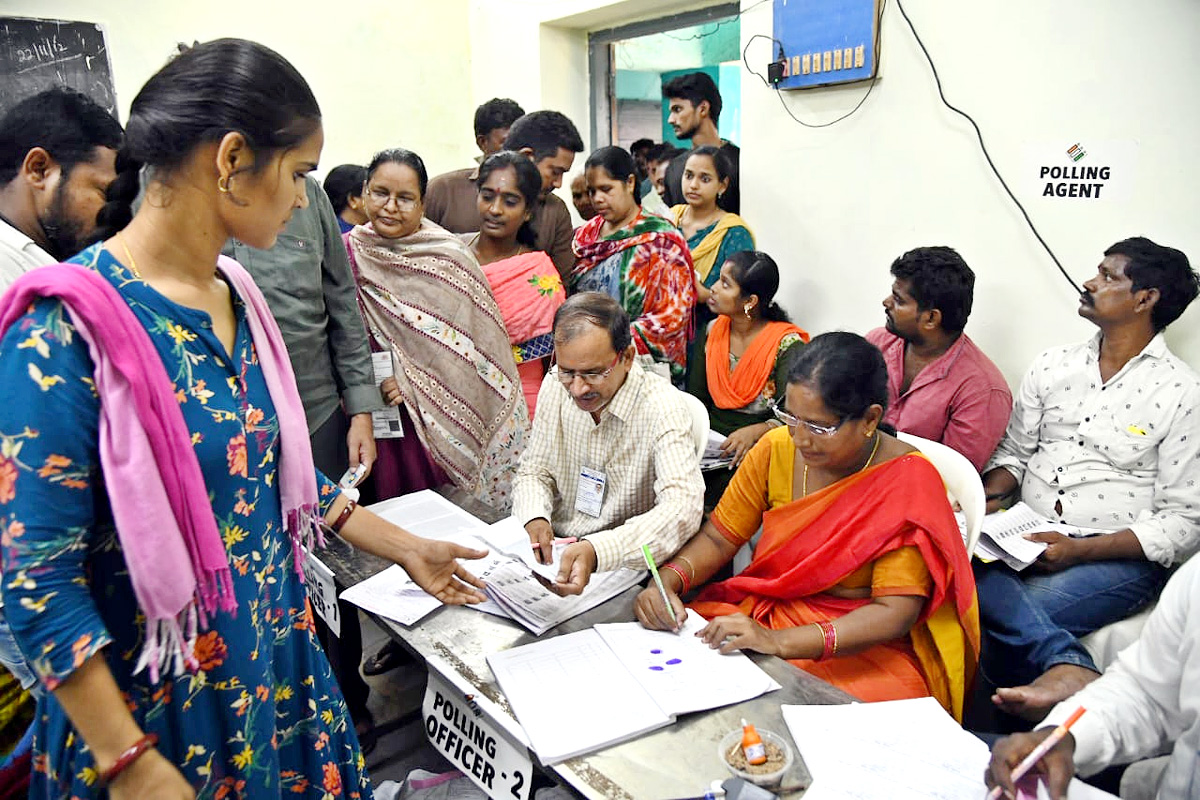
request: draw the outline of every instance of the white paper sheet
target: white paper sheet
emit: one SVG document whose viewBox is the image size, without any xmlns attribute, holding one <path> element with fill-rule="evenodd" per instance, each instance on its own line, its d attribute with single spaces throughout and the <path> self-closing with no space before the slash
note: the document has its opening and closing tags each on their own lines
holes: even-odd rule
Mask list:
<svg viewBox="0 0 1200 800">
<path fill-rule="evenodd" d="M 343 591 L 340 598 L 371 613 L 375 613 L 404 625 L 413 624 L 441 605 L 441 601 L 424 592 L 399 565 L 394 565 L 381 572 Z"/>
<path fill-rule="evenodd" d="M 550 564 L 542 564 L 536 560 L 530 541 L 528 533 L 515 517 L 509 516 L 489 526 L 485 538 L 495 548 L 522 561 L 533 571 L 552 581 L 557 578 L 561 564 L 561 556 L 566 545 L 558 544 L 552 547 L 552 560 Z"/>
<path fill-rule="evenodd" d="M 394 498 L 372 505 L 370 510 L 392 523 L 396 524 L 417 535 L 440 540 L 459 531 L 469 531 L 478 535 L 488 527 L 485 523 L 430 489 L 418 492 Z"/>
<path fill-rule="evenodd" d="M 665 712 L 674 716 L 694 711 L 719 707 L 748 700 L 781 687 L 778 683 L 741 652 L 723 656 L 695 636 L 708 623 L 694 611 L 688 610 L 684 627 L 677 633 L 648 630 L 636 622 L 597 625 L 596 629 L 618 658 Z"/>
<path fill-rule="evenodd" d="M 814 781 L 805 794 L 805 800 L 865 800 L 883 797 L 895 800 L 983 798 L 987 795 L 982 776 L 991 756 L 986 744 L 960 727 L 932 697 L 909 700 L 829 706 L 781 706 L 783 716 Z M 1078 800 L 1112 797 L 1075 780 L 1068 797 Z"/>
</svg>

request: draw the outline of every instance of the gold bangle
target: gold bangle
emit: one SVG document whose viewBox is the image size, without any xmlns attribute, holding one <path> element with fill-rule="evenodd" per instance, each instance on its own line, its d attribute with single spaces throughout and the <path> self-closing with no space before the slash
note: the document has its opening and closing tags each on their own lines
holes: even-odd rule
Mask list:
<svg viewBox="0 0 1200 800">
<path fill-rule="evenodd" d="M 696 582 L 696 571 L 694 566 L 690 560 L 685 557 L 678 555 L 676 555 L 674 560 L 682 561 L 683 563 L 687 565 L 689 572 L 691 573 L 690 584 L 694 585 Z"/>
</svg>

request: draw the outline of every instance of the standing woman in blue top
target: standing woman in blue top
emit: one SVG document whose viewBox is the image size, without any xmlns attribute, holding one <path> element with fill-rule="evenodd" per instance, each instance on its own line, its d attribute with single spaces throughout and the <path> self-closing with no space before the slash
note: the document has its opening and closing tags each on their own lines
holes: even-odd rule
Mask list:
<svg viewBox="0 0 1200 800">
<path fill-rule="evenodd" d="M 252 42 L 225 38 L 186 49 L 151 78 L 132 103 L 116 197 L 105 215 L 119 233 L 72 258 L 75 266 L 48 266 L 24 276 L 0 302 L 0 383 L 0 521 L 4 595 L 14 635 L 49 695 L 38 703 L 31 797 L 187 798 L 372 796 L 350 717 L 319 645 L 296 563 L 302 538 L 312 538 L 318 514 L 352 544 L 401 564 L 427 590 L 451 604 L 483 600 L 454 558 L 481 556 L 475 551 L 420 539 L 358 508 L 312 466 L 302 408 L 278 330 L 245 269 L 218 254 L 229 237 L 269 249 L 295 209 L 307 203 L 304 176 L 317 166 L 323 138 L 319 107 L 303 78 L 279 54 Z M 137 191 L 138 161 L 150 168 L 145 200 L 131 222 L 128 207 Z"/>
</svg>

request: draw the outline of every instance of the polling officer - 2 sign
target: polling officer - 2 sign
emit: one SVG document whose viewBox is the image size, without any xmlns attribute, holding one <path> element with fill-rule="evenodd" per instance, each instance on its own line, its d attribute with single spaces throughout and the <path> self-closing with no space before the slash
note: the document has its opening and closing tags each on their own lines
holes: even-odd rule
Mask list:
<svg viewBox="0 0 1200 800">
<path fill-rule="evenodd" d="M 439 752 L 493 799 L 528 800 L 531 792 L 532 764 L 528 751 L 511 744 L 483 714 L 479 706 L 430 671 L 423 707 L 424 726 L 428 740 Z"/>
</svg>

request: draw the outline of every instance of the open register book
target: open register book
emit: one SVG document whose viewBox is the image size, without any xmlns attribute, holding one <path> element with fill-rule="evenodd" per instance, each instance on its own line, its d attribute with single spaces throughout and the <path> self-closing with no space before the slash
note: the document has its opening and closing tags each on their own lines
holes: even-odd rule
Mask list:
<svg viewBox="0 0 1200 800">
<path fill-rule="evenodd" d="M 527 533 L 515 518 L 508 517 L 490 526 L 434 492 L 426 490 L 371 506 L 378 515 L 422 537 L 450 541 L 489 552 L 484 559 L 462 562 L 468 571 L 485 582 L 490 601 L 469 608 L 513 619 L 537 635 L 600 604 L 640 582 L 645 572 L 624 569 L 593 574 L 582 595 L 562 598 L 547 589 L 534 577 L 535 573 L 551 581 L 557 576 L 560 547 L 555 547 L 555 562 L 547 566 L 535 562 Z M 400 566 L 393 566 L 344 591 L 340 597 L 366 610 L 410 626 L 442 604 L 422 591 Z"/>
<path fill-rule="evenodd" d="M 673 723 L 677 715 L 714 708 L 747 700 L 781 687 L 741 652 L 722 656 L 693 635 L 707 623 L 692 611 L 680 633 L 645 630 L 639 623 L 600 624 L 590 629 L 487 655 L 488 664 L 540 759 L 549 765 L 612 745 Z M 563 687 L 575 687 L 569 703 L 563 702 Z"/>
<path fill-rule="evenodd" d="M 1029 533 L 1051 531 L 1074 537 L 1083 537 L 1103 534 L 1104 530 L 1073 526 L 1054 522 L 1039 514 L 1022 501 L 1006 510 L 986 515 L 982 524 L 981 535 L 974 554 L 985 562 L 1000 560 L 1016 571 L 1021 571 L 1033 563 L 1046 548 L 1046 544 L 1025 539 L 1024 535 Z"/>
</svg>

